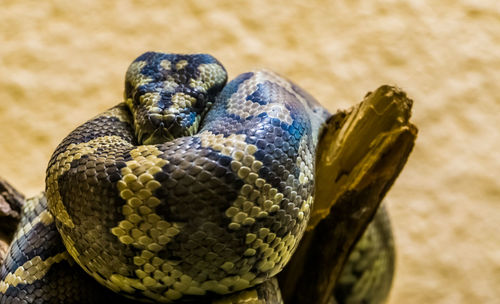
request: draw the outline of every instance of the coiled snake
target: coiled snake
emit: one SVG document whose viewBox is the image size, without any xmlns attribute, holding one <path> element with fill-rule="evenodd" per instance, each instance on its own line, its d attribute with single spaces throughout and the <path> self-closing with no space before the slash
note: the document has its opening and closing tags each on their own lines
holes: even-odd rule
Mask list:
<svg viewBox="0 0 500 304">
<path fill-rule="evenodd" d="M 323 122 L 331 115 L 307 93 L 291 82 L 269 71 L 261 70 L 243 74 L 226 84 L 227 76 L 224 67 L 210 55 L 180 55 L 148 52 L 137 58 L 127 70 L 125 85 L 125 101 L 81 125 L 68 135 L 56 149 L 47 167 L 46 195 L 28 200 L 24 208 L 25 215 L 0 273 L 0 304 L 22 299 L 28 302 L 79 302 L 113 301 L 113 291 L 132 299 L 160 302 L 187 301 L 201 295 L 233 293 L 268 281 L 286 265 L 305 230 L 313 199 L 316 146 Z M 88 275 L 107 288 L 97 287 Z M 66 287 L 75 282 L 79 283 L 77 289 Z M 69 274 L 63 273 L 63 267 L 72 269 Z"/>
</svg>

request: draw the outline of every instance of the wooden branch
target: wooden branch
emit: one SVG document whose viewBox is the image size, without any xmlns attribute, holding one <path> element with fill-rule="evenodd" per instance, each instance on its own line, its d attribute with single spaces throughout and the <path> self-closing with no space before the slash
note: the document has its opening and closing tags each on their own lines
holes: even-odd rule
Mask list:
<svg viewBox="0 0 500 304">
<path fill-rule="evenodd" d="M 24 196 L 20 193 L 7 182 L 4 179 L 0 178 L 0 265 L 1 265 L 7 252 L 9 244 L 17 227 L 17 225 L 21 218 L 21 209 L 24 202 Z"/>
<path fill-rule="evenodd" d="M 335 284 L 349 252 L 373 217 L 383 198 L 402 169 L 414 145 L 418 129 L 409 122 L 412 103 L 400 89 L 389 86 L 382 86 L 373 93 L 369 93 L 361 103 L 348 111 L 338 113 L 331 118 L 320 142 L 317 158 L 316 187 L 316 197 L 308 229 L 292 259 L 285 270 L 278 276 L 285 303 L 314 303 L 325 304 L 331 301 Z"/>
</svg>

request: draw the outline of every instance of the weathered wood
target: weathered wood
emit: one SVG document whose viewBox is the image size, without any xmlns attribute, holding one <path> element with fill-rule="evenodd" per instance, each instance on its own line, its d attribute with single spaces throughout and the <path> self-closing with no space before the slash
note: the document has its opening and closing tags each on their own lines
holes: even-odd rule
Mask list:
<svg viewBox="0 0 500 304">
<path fill-rule="evenodd" d="M 7 252 L 9 244 L 17 227 L 17 225 L 21 217 L 21 209 L 24 202 L 24 196 L 20 193 L 6 181 L 0 177 L 0 265 L 1 265 Z"/>
<path fill-rule="evenodd" d="M 308 229 L 287 268 L 278 276 L 285 303 L 316 303 L 320 304 L 333 303 L 332 294 L 338 277 L 349 252 L 373 217 L 383 198 L 402 169 L 414 145 L 418 129 L 409 122 L 412 102 L 398 87 L 382 86 L 373 93 L 369 93 L 361 103 L 348 111 L 340 111 L 329 120 L 328 126 L 320 142 L 317 158 L 316 187 L 316 199 Z"/>
</svg>

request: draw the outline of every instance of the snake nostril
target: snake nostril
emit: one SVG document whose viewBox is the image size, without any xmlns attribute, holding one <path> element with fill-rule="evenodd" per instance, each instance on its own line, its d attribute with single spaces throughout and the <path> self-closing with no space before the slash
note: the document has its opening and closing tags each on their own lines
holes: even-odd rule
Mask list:
<svg viewBox="0 0 500 304">
<path fill-rule="evenodd" d="M 167 124 L 171 124 L 174 120 L 175 122 L 176 116 L 174 114 L 168 114 L 163 116 L 163 121 Z"/>
<path fill-rule="evenodd" d="M 156 127 L 157 126 L 161 123 L 162 124 L 162 122 L 161 122 L 162 116 L 159 114 L 152 114 L 148 116 L 148 118 L 152 125 Z"/>
</svg>

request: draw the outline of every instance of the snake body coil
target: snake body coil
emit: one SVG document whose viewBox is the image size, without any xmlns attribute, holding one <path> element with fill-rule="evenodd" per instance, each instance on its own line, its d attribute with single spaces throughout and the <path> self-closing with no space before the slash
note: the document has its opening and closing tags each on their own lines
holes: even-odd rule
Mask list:
<svg viewBox="0 0 500 304">
<path fill-rule="evenodd" d="M 179 55 L 148 52 L 137 58 L 127 70 L 125 85 L 125 101 L 81 125 L 68 135 L 56 149 L 49 162 L 46 181 L 46 195 L 26 201 L 23 218 L 0 273 L 0 303 L 16 303 L 20 300 L 30 303 L 91 303 L 95 302 L 126 303 L 124 298 L 117 298 L 115 292 L 132 299 L 159 302 L 183 301 L 204 294 L 228 294 L 263 283 L 277 288 L 276 280 L 269 280 L 286 266 L 305 229 L 314 198 L 314 180 L 316 147 L 322 126 L 330 114 L 309 95 L 293 83 L 271 72 L 263 70 L 242 74 L 226 85 L 226 71 L 218 61 L 209 55 Z M 359 280 L 370 280 L 376 272 L 365 272 L 353 261 L 339 287 L 339 293 L 346 300 Z M 95 285 L 81 269 L 106 288 Z M 279 298 L 279 291 L 275 294 L 267 293 L 264 297 Z M 391 251 L 385 257 L 392 264 Z M 362 247 L 356 256 L 364 256 Z M 378 235 L 379 229 L 369 235 Z"/>
<path fill-rule="evenodd" d="M 268 71 L 257 71 L 240 75 L 222 89 L 226 80 L 225 70 L 213 57 L 206 55 L 171 55 L 156 53 L 146 53 L 135 60 L 128 69 L 126 80 L 126 101 L 78 127 L 58 146 L 49 163 L 46 179 L 48 204 L 68 252 L 79 265 L 100 283 L 117 292 L 136 298 L 150 298 L 156 301 L 167 302 L 189 295 L 202 295 L 208 292 L 224 294 L 254 286 L 277 274 L 289 260 L 306 226 L 313 198 L 315 149 L 320 129 L 328 114 L 317 102 L 292 83 Z"/>
</svg>

